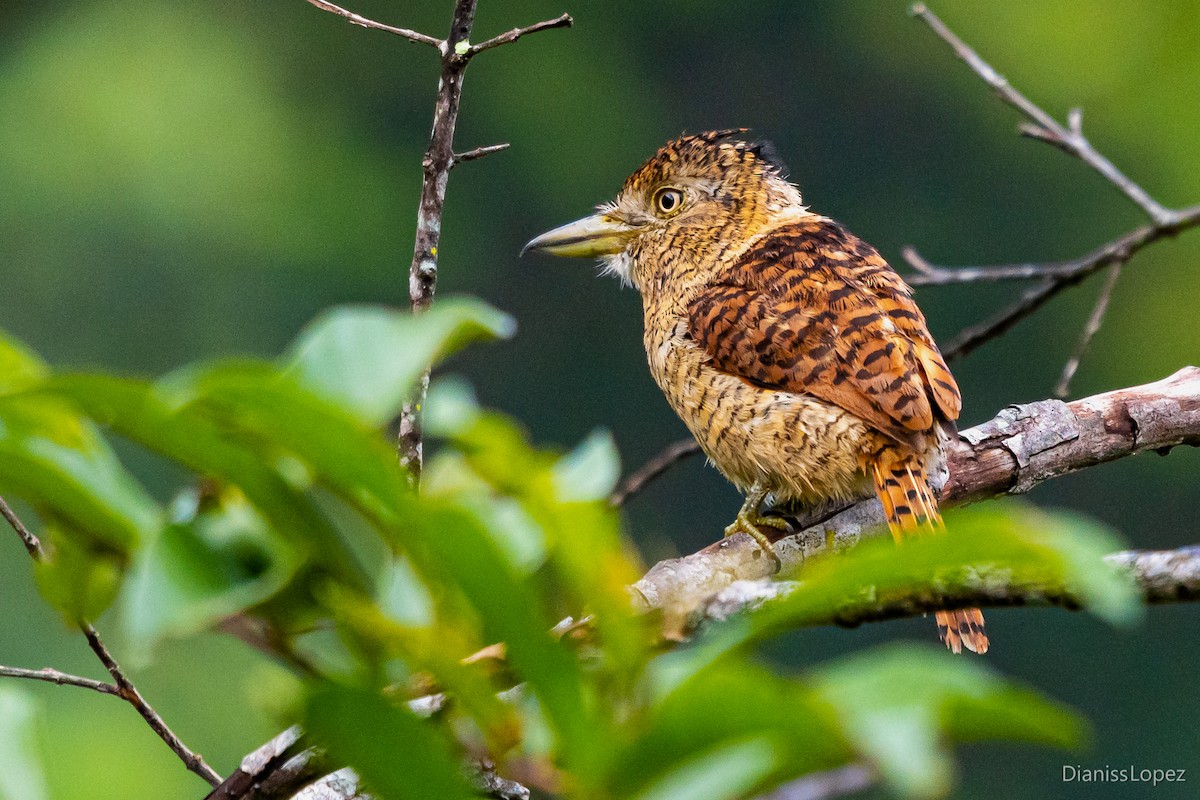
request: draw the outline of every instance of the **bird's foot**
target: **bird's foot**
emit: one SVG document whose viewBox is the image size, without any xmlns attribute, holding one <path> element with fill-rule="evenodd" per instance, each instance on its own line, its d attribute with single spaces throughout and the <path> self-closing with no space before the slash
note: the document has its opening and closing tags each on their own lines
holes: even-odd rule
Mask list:
<svg viewBox="0 0 1200 800">
<path fill-rule="evenodd" d="M 754 539 L 764 553 L 771 557 L 775 564 L 775 573 L 779 572 L 782 567 L 781 561 L 774 549 L 772 542 L 760 529 L 764 526 L 786 531 L 789 527 L 787 522 L 783 518 L 764 516 L 755 511 L 743 508 L 738 514 L 734 522 L 725 528 L 724 534 L 726 538 L 739 533 L 745 533 Z"/>
</svg>

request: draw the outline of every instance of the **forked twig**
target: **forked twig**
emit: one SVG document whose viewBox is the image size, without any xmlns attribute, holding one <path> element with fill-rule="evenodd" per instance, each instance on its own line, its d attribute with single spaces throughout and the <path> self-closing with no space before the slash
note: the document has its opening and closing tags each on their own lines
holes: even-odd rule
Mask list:
<svg viewBox="0 0 1200 800">
<path fill-rule="evenodd" d="M 921 19 L 1007 104 L 1019 111 L 1027 119 L 1018 127 L 1021 134 L 1052 145 L 1085 163 L 1131 200 L 1150 218 L 1151 223 L 1128 233 L 1079 258 L 1066 262 L 1032 263 L 985 267 L 946 268 L 931 264 L 911 247 L 904 248 L 903 257 L 918 272 L 908 280 L 912 285 L 943 285 L 964 282 L 1037 279 L 1040 283 L 1025 292 L 1018 301 L 988 321 L 964 329 L 944 350 L 948 359 L 965 355 L 984 343 L 998 337 L 1064 289 L 1109 266 L 1110 276 L 1078 347 L 1064 369 L 1058 390 L 1064 393 L 1088 344 L 1103 320 L 1109 296 L 1123 266 L 1142 247 L 1200 224 L 1200 205 L 1177 210 L 1163 206 L 1095 149 L 1083 133 L 1081 109 L 1071 109 L 1065 126 L 1017 90 L 921 2 L 910 7 L 910 14 Z"/>
<path fill-rule="evenodd" d="M 90 647 L 114 680 L 111 684 L 65 673 L 49 668 L 34 670 L 11 667 L 0 667 L 0 676 L 35 680 L 79 687 L 119 697 L 132 705 L 155 732 L 181 760 L 188 769 L 216 787 L 223 779 L 200 756 L 187 748 L 122 671 L 93 626 L 87 622 L 81 622 L 80 627 Z M 22 539 L 31 557 L 37 562 L 45 562 L 46 554 L 38 539 L 21 521 L 4 500 L 0 497 L 0 513 Z"/>
</svg>

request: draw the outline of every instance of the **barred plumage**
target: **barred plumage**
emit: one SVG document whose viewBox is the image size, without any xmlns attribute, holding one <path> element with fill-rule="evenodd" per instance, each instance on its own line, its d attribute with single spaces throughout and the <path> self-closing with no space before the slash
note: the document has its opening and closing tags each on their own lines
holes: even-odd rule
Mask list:
<svg viewBox="0 0 1200 800">
<path fill-rule="evenodd" d="M 759 513 L 762 501 L 813 503 L 832 498 L 852 498 L 875 488 L 896 538 L 942 528 L 929 476 L 941 465 L 943 439 L 952 433 L 961 408 L 960 393 L 906 285 L 876 250 L 830 219 L 809 212 L 768 146 L 743 140 L 739 131 L 719 131 L 674 139 L 627 179 L 615 202 L 601 207 L 596 215 L 545 234 L 528 245 L 552 254 L 605 257 L 610 270 L 640 290 L 643 300 L 646 350 L 653 377 L 714 465 L 749 496 L 728 532 L 747 531 L 770 552 L 770 541 L 760 527 L 776 524 Z M 988 641 L 978 608 L 938 614 L 939 631 L 951 650 L 987 651 Z"/>
</svg>

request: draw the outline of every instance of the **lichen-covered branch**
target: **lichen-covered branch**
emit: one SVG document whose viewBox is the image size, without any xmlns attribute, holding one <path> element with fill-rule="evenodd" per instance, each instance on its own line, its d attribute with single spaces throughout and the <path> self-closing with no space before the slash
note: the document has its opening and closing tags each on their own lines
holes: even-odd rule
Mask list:
<svg viewBox="0 0 1200 800">
<path fill-rule="evenodd" d="M 960 505 L 1001 495 L 1027 492 L 1040 482 L 1144 451 L 1163 453 L 1178 445 L 1200 446 L 1200 368 L 1188 367 L 1163 380 L 1141 386 L 1122 389 L 1071 402 L 1048 400 L 1007 407 L 990 421 L 963 431 L 947 449 L 949 476 L 941 493 L 944 506 Z M 750 537 L 740 534 L 709 546 L 694 554 L 658 563 L 632 588 L 636 604 L 645 609 L 662 608 L 684 613 L 701 605 L 736 581 L 755 581 L 772 576 L 773 566 Z M 799 567 L 805 560 L 833 546 L 843 546 L 885 530 L 881 505 L 872 497 L 844 507 L 816 509 L 795 520 L 793 531 L 774 542 L 785 571 Z"/>
<path fill-rule="evenodd" d="M 982 565 L 972 569 L 969 579 L 954 587 L 940 590 L 915 590 L 880 601 L 860 602 L 842 609 L 827 619 L 813 621 L 852 627 L 865 623 L 918 616 L 941 610 L 972 607 L 1053 606 L 1075 610 L 1084 606 L 1084 601 L 1066 586 L 1014 580 L 1010 570 Z M 1167 551 L 1123 551 L 1106 557 L 1110 563 L 1128 570 L 1141 590 L 1144 601 L 1153 604 L 1200 600 L 1200 544 Z M 722 621 L 791 593 L 803 584 L 795 581 L 775 581 L 765 578 L 757 580 L 738 580 L 706 599 L 686 614 L 678 613 L 678 633 L 690 632 L 707 623 Z"/>
</svg>

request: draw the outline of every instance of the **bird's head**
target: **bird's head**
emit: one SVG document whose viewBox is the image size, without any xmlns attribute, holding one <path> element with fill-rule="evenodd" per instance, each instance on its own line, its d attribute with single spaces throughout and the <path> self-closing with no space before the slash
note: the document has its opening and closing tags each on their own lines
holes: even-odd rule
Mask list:
<svg viewBox="0 0 1200 800">
<path fill-rule="evenodd" d="M 770 145 L 743 139 L 744 130 L 727 130 L 684 136 L 666 144 L 626 180 L 614 201 L 598 207 L 597 213 L 542 234 L 528 243 L 523 252 L 537 251 L 560 256 L 602 258 L 608 270 L 644 292 L 678 275 L 681 259 L 671 256 L 683 252 L 689 272 L 713 265 L 785 217 L 805 213 L 798 188 L 789 183 Z"/>
</svg>

